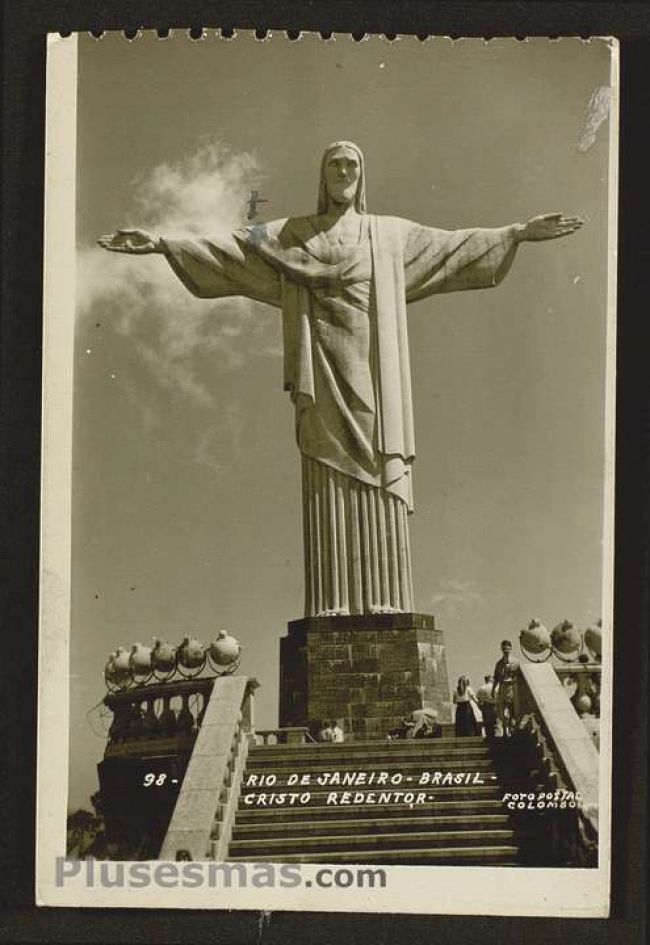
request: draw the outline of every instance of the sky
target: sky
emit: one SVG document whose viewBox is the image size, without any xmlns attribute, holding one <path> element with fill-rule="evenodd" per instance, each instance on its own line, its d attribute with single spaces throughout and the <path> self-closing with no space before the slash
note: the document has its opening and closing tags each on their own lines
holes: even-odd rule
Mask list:
<svg viewBox="0 0 650 945">
<path fill-rule="evenodd" d="M 408 306 L 416 437 L 415 514 L 410 518 L 416 611 L 433 614 L 445 635 L 450 682 L 467 673 L 476 685 L 493 667 L 502 637 L 514 638 L 533 615 L 550 628 L 566 617 L 583 628 L 601 615 L 607 247 L 608 126 L 587 121 L 594 94 L 602 102 L 610 79 L 607 43 L 561 40 L 368 41 L 239 37 L 191 41 L 181 32 L 163 41 L 147 33 L 131 43 L 119 34 L 79 38 L 77 227 L 78 253 L 74 395 L 70 807 L 88 806 L 106 739 L 106 719 L 99 713 L 106 659 L 115 646 L 195 635 L 207 642 L 225 628 L 244 645 L 241 672 L 258 678 L 257 714 L 260 727 L 277 725 L 279 642 L 288 622 L 303 615 L 300 468 L 289 399 L 282 389 L 280 313 L 247 300 L 196 300 L 180 285 L 162 257 L 120 257 L 95 248 L 97 235 L 136 225 L 158 233 L 217 233 L 241 225 L 252 188 L 263 197 L 257 221 L 315 212 L 320 154 L 330 140 L 353 139 L 366 154 L 368 210 L 447 229 L 508 224 L 557 210 L 582 216 L 587 225 L 570 239 L 521 246 L 509 276 L 498 289 L 437 296 Z"/>
</svg>

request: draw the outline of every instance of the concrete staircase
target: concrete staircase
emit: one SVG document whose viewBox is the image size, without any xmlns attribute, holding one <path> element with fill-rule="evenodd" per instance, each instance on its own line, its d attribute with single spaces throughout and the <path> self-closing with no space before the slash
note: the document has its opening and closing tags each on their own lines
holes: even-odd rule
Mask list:
<svg viewBox="0 0 650 945">
<path fill-rule="evenodd" d="M 454 738 L 447 726 L 439 740 L 349 742 L 344 744 L 326 744 L 255 746 L 250 748 L 228 853 L 228 861 L 241 861 L 466 865 L 515 865 L 522 861 L 513 823 L 501 801 L 503 790 L 487 742 L 481 738 Z M 374 771 L 375 782 L 366 784 L 318 783 L 318 779 L 330 781 L 334 771 L 342 781 L 344 774 L 365 772 L 367 782 Z M 466 774 L 461 784 L 419 783 L 423 774 Z M 276 804 L 271 796 L 292 793 L 303 796 L 301 802 Z M 420 796 L 419 802 L 394 797 L 398 791 Z M 389 783 L 376 784 L 379 772 L 385 772 Z M 392 794 L 390 802 L 378 803 L 380 795 Z M 349 804 L 341 803 L 343 792 L 349 792 Z M 332 803 L 332 793 L 337 795 L 338 803 Z"/>
</svg>

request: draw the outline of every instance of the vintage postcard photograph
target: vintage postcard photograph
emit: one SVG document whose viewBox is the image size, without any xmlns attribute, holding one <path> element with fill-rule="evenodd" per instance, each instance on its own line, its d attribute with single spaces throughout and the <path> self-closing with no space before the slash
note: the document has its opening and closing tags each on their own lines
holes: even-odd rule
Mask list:
<svg viewBox="0 0 650 945">
<path fill-rule="evenodd" d="M 612 677 L 617 641 L 612 623 L 618 70 L 618 46 L 614 39 L 365 39 L 211 33 L 193 41 L 186 33 L 51 37 L 48 44 L 37 900 L 46 905 L 601 917 L 609 912 Z"/>
</svg>

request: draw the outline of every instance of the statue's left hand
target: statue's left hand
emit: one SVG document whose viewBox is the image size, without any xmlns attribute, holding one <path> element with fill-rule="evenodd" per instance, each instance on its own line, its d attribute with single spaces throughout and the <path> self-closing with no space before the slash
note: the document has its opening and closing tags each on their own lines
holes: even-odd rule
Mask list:
<svg viewBox="0 0 650 945">
<path fill-rule="evenodd" d="M 534 217 L 524 224 L 519 233 L 519 241 L 538 241 L 558 238 L 575 233 L 585 222 L 579 217 L 567 217 L 558 212 Z"/>
</svg>

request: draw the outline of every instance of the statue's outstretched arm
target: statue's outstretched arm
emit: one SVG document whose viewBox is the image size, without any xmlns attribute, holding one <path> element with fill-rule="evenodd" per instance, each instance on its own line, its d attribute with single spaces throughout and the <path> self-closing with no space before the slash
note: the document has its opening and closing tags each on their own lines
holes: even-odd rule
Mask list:
<svg viewBox="0 0 650 945">
<path fill-rule="evenodd" d="M 516 223 L 494 229 L 477 228 L 451 231 L 419 226 L 408 221 L 403 222 L 405 278 L 407 301 L 414 301 L 432 294 L 493 287 L 500 284 L 509 271 L 520 243 L 554 239 L 572 234 L 584 224 L 578 216 L 566 216 L 557 212 L 533 217 L 525 223 Z"/>
<path fill-rule="evenodd" d="M 281 305 L 281 287 L 279 275 L 256 253 L 233 239 L 212 239 L 187 237 L 174 238 L 155 236 L 140 229 L 119 229 L 115 233 L 102 236 L 96 241 L 101 247 L 111 252 L 141 255 L 156 253 L 165 257 L 176 275 L 190 292 L 198 298 L 222 298 L 234 296 L 243 296 L 278 307 Z"/>
</svg>

